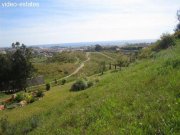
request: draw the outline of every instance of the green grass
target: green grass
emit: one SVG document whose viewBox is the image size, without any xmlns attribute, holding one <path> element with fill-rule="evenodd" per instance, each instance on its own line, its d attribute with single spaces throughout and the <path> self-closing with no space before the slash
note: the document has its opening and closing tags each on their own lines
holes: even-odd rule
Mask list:
<svg viewBox="0 0 180 135">
<path fill-rule="evenodd" d="M 131 66 L 120 71 L 110 73 L 109 71 L 102 76 L 92 76 L 91 79 L 100 78 L 100 82 L 94 86 L 86 90 L 78 92 L 69 92 L 72 83 L 69 83 L 64 86 L 53 87 L 50 91 L 46 92 L 45 97 L 41 100 L 24 107 L 11 110 L 0 111 L 0 118 L 7 116 L 10 123 L 8 127 L 8 132 L 5 133 L 23 134 L 28 133 L 34 135 L 40 134 L 47 135 L 53 134 L 64 135 L 70 134 L 105 135 L 129 134 L 132 135 L 146 134 L 150 135 L 159 134 L 171 134 L 178 135 L 180 130 L 180 72 L 180 44 L 177 40 L 178 45 L 175 48 L 162 51 L 154 56 L 152 59 L 145 59 L 132 64 Z"/>
<path fill-rule="evenodd" d="M 91 52 L 90 55 L 90 59 L 87 63 L 86 61 L 84 68 L 76 75 L 76 77 L 83 76 L 89 76 L 99 73 L 99 66 L 101 62 L 105 61 L 106 63 L 106 69 L 110 68 L 108 67 L 112 60 L 107 58 L 107 57 L 104 56 L 100 54 L 95 52 Z"/>
<path fill-rule="evenodd" d="M 54 80 L 55 79 L 59 79 L 70 74 L 75 71 L 75 70 L 79 65 L 82 62 L 86 60 L 86 54 L 85 52 L 77 51 L 78 52 L 74 51 L 70 52 L 66 52 L 60 53 L 62 61 L 55 57 L 49 58 L 54 60 L 54 62 L 48 62 L 48 58 L 45 57 L 35 58 L 32 60 L 35 68 L 37 70 L 35 74 L 36 76 L 41 75 L 43 75 L 45 80 L 45 82 L 50 82 Z M 72 59 L 76 61 L 70 62 L 65 62 L 69 60 L 70 58 L 70 60 Z M 66 61 L 66 56 L 68 56 L 67 60 Z"/>
<path fill-rule="evenodd" d="M 72 73 L 79 65 L 80 64 L 68 63 L 62 63 L 64 64 L 56 63 L 48 63 L 50 64 L 42 63 L 37 63 L 39 64 L 34 64 L 35 68 L 38 69 L 37 72 L 38 75 L 43 75 L 45 79 L 46 82 L 49 82 L 55 80 L 53 79 L 58 79 L 68 75 Z"/>
</svg>

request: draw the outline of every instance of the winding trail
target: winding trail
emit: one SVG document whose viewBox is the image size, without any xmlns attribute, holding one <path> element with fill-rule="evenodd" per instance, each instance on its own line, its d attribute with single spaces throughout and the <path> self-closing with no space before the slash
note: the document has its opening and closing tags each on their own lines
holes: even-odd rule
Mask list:
<svg viewBox="0 0 180 135">
<path fill-rule="evenodd" d="M 99 52 L 96 52 L 106 57 L 107 58 L 112 59 L 110 60 L 115 60 L 115 59 L 103 53 Z"/>
<path fill-rule="evenodd" d="M 84 67 L 85 63 L 89 61 L 90 59 L 89 54 L 90 56 L 90 52 L 86 52 L 86 57 L 87 59 L 81 63 L 79 67 L 72 73 L 69 75 L 59 79 L 56 81 L 59 81 L 63 79 L 66 79 L 76 74 Z M 33 88 L 43 86 L 47 85 L 46 84 L 42 84 L 40 85 L 33 86 L 26 88 L 28 89 L 29 88 Z M 49 83 L 51 84 L 55 82 L 53 81 L 51 82 Z"/>
<path fill-rule="evenodd" d="M 84 67 L 85 63 L 89 61 L 90 59 L 89 54 L 91 53 L 87 52 L 86 55 L 86 57 L 87 59 L 81 63 L 81 64 L 74 72 L 69 75 L 62 78 L 56 81 L 58 81 L 64 79 L 66 79 L 76 74 Z"/>
</svg>

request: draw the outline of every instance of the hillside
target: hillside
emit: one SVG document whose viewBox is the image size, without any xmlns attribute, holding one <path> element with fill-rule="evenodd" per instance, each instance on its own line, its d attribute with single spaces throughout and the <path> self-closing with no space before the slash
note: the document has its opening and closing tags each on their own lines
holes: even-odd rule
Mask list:
<svg viewBox="0 0 180 135">
<path fill-rule="evenodd" d="M 129 66 L 129 67 L 117 72 L 112 71 L 107 72 L 102 76 L 94 75 L 88 79 L 99 79 L 99 82 L 92 87 L 86 90 L 78 92 L 69 92 L 72 82 L 62 86 L 53 87 L 50 91 L 46 92 L 44 97 L 39 101 L 24 107 L 11 110 L 0 111 L 0 118 L 7 117 L 8 123 L 5 119 L 0 122 L 6 124 L 5 128 L 6 134 L 30 134 L 34 135 L 41 134 L 53 135 L 58 134 L 58 135 L 77 134 L 98 135 L 137 134 L 160 134 L 158 135 L 167 134 L 178 134 L 180 130 L 180 76 L 180 40 L 178 40 L 175 47 L 164 50 L 158 53 L 154 54 L 152 58 L 139 60 Z"/>
</svg>

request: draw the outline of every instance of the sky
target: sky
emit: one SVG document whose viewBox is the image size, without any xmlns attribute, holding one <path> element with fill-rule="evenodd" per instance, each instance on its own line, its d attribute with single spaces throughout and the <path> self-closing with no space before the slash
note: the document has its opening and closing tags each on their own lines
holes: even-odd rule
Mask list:
<svg viewBox="0 0 180 135">
<path fill-rule="evenodd" d="M 10 46 L 12 42 L 18 41 L 27 45 L 54 44 L 60 43 L 83 42 L 103 41 L 126 40 L 151 39 L 158 39 L 164 33 L 172 33 L 177 23 L 178 23 L 176 15 L 177 10 L 180 9 L 180 0 L 0 0 L 0 47 L 5 46 Z M 37 5 L 33 7 L 21 6 L 20 7 L 20 3 L 29 3 L 31 2 Z M 18 4 L 15 6 L 4 6 L 9 2 L 12 4 Z"/>
</svg>

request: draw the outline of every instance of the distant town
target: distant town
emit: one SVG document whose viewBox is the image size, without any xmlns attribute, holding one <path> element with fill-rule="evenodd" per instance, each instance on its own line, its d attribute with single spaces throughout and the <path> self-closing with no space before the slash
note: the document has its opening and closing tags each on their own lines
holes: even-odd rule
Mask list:
<svg viewBox="0 0 180 135">
<path fill-rule="evenodd" d="M 109 50 L 120 51 L 126 53 L 134 51 L 135 52 L 139 50 L 152 44 L 156 40 L 131 40 L 127 41 L 112 41 L 94 42 L 90 42 L 72 43 L 58 44 L 40 45 L 36 45 L 28 46 L 28 48 L 31 48 L 34 55 L 39 56 L 52 57 L 54 53 L 58 53 L 64 51 L 93 51 L 97 45 L 102 46 L 103 49 L 105 50 Z M 4 47 L 0 48 L 0 54 L 5 54 L 8 52 L 14 51 L 14 49 L 10 46 L 8 47 Z"/>
</svg>

